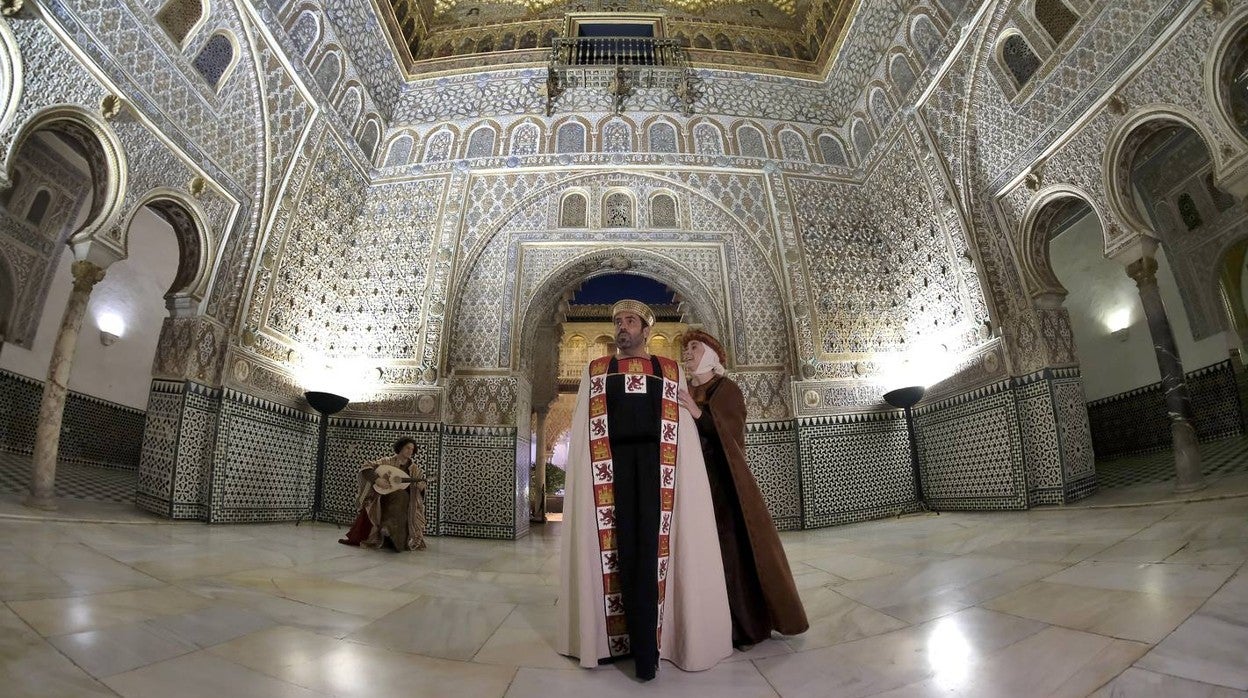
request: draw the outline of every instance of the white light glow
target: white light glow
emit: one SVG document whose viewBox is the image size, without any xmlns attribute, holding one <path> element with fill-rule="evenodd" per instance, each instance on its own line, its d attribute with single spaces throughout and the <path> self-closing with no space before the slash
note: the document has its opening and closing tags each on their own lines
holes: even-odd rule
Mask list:
<svg viewBox="0 0 1248 698">
<path fill-rule="evenodd" d="M 879 358 L 880 362 L 884 367 L 885 388 L 890 389 L 914 386 L 929 387 L 953 375 L 958 369 L 962 356 L 957 352 L 951 351 L 948 346 L 934 342 L 925 344 L 909 352 Z"/>
<path fill-rule="evenodd" d="M 1125 307 L 1117 309 L 1106 314 L 1103 320 L 1106 327 L 1109 332 L 1113 332 L 1127 328 L 1132 324 L 1132 312 L 1130 308 Z"/>
<path fill-rule="evenodd" d="M 927 658 L 931 669 L 934 673 L 932 680 L 942 690 L 955 691 L 965 686 L 970 673 L 973 650 L 955 619 L 945 618 L 938 622 L 932 630 L 927 642 Z"/>
<path fill-rule="evenodd" d="M 303 390 L 333 393 L 347 398 L 354 402 L 362 402 L 376 394 L 380 383 L 380 376 L 374 360 L 359 358 L 335 358 L 331 359 L 308 353 L 296 370 L 296 377 Z"/>
<path fill-rule="evenodd" d="M 98 328 L 102 331 L 119 337 L 124 335 L 126 327 L 124 319 L 118 314 L 112 311 L 106 311 L 98 314 L 96 320 Z"/>
</svg>

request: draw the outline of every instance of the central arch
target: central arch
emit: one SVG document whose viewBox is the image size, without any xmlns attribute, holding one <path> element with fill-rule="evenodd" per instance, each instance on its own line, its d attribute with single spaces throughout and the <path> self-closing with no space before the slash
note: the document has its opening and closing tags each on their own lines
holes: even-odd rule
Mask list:
<svg viewBox="0 0 1248 698">
<path fill-rule="evenodd" d="M 536 286 L 536 290 L 525 302 L 524 309 L 519 318 L 521 331 L 512 352 L 512 369 L 526 371 L 531 368 L 531 350 L 535 344 L 535 336 L 544 318 L 552 318 L 563 295 L 581 283 L 603 275 L 621 273 L 646 277 L 665 284 L 676 291 L 689 306 L 688 323 L 700 325 L 716 336 L 725 337 L 727 333 L 726 311 L 711 300 L 715 295 L 710 287 L 689 269 L 670 257 L 643 245 L 616 245 L 589 250 L 548 271 Z"/>
</svg>

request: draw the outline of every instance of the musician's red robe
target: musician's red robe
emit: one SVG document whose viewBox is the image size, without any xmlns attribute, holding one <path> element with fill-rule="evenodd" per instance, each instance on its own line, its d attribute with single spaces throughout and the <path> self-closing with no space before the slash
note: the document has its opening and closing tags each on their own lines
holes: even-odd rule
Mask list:
<svg viewBox="0 0 1248 698">
<path fill-rule="evenodd" d="M 696 426 L 686 409 L 679 409 L 679 447 L 677 452 L 675 497 L 670 538 L 670 555 L 663 608 L 660 657 L 686 670 L 706 670 L 732 653 L 730 615 L 713 507 Z M 583 374 L 571 427 L 561 544 L 560 593 L 557 605 L 556 651 L 579 659 L 583 667 L 593 667 L 612 656 L 607 639 L 601 554 L 590 465 L 589 404 L 589 368 Z M 685 385 L 682 370 L 678 385 Z"/>
</svg>

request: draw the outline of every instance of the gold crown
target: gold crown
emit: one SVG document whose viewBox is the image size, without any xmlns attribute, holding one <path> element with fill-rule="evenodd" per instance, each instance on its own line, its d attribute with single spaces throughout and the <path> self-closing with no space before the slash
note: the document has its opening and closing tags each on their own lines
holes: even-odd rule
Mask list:
<svg viewBox="0 0 1248 698">
<path fill-rule="evenodd" d="M 614 304 L 612 308 L 612 319 L 622 313 L 631 313 L 637 315 L 648 326 L 652 326 L 655 322 L 655 317 L 653 311 L 645 304 L 635 300 L 625 299 Z"/>
</svg>

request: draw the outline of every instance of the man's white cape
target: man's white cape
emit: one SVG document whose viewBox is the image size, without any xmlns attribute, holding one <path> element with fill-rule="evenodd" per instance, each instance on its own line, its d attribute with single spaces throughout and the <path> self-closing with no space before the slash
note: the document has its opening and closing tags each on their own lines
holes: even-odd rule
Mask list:
<svg viewBox="0 0 1248 698">
<path fill-rule="evenodd" d="M 712 501 L 696 425 L 687 409 L 679 409 L 679 446 L 676 472 L 677 484 L 670 544 L 671 553 L 662 628 L 661 657 L 689 671 L 708 669 L 732 653 L 730 612 Z M 588 366 L 583 372 L 571 426 L 561 543 L 560 592 L 557 604 L 556 651 L 578 658 L 583 667 L 596 667 L 600 658 L 610 657 L 605 628 L 603 584 L 590 467 L 588 424 Z M 679 385 L 685 386 L 682 368 Z"/>
</svg>

